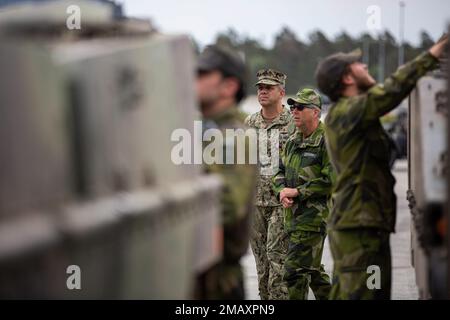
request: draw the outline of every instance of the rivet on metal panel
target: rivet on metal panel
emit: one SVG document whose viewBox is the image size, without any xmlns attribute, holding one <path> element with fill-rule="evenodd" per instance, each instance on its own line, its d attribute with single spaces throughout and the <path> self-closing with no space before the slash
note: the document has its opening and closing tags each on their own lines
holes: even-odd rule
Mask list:
<svg viewBox="0 0 450 320">
<path fill-rule="evenodd" d="M 443 153 L 440 153 L 438 160 L 435 166 L 432 167 L 432 173 L 436 176 L 442 176 L 446 174 L 447 170 L 446 160 L 447 158 L 447 153 L 445 152 L 441 152 Z"/>
<path fill-rule="evenodd" d="M 117 192 L 125 191 L 128 189 L 128 185 L 124 173 L 115 171 L 113 174 L 113 190 Z"/>
<path fill-rule="evenodd" d="M 143 174 L 144 186 L 151 186 L 155 184 L 156 183 L 156 179 L 154 174 L 152 170 L 148 168 L 146 168 L 143 170 Z"/>
<path fill-rule="evenodd" d="M 444 176 L 446 176 L 448 171 L 448 167 L 447 163 L 448 155 L 447 151 L 445 151 L 441 153 L 439 158 L 440 174 Z"/>
<path fill-rule="evenodd" d="M 441 91 L 437 91 L 435 95 L 436 109 L 437 112 L 442 113 L 446 116 L 448 114 L 447 103 L 447 93 L 443 90 L 439 90 Z"/>
<path fill-rule="evenodd" d="M 143 96 L 142 89 L 142 85 L 139 80 L 137 70 L 133 69 L 129 67 L 123 67 L 118 73 L 117 83 L 119 91 L 120 105 L 124 110 L 129 109 L 133 109 L 139 105 L 141 100 Z"/>
</svg>

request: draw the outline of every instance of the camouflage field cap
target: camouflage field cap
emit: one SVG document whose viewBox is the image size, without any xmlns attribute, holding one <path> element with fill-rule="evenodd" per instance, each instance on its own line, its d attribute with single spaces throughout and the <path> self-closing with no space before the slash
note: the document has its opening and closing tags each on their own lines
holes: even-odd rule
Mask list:
<svg viewBox="0 0 450 320">
<path fill-rule="evenodd" d="M 330 55 L 320 62 L 316 70 L 315 76 L 319 90 L 328 96 L 329 96 L 332 101 L 337 101 L 338 89 L 341 85 L 341 81 L 342 77 L 350 64 L 360 61 L 362 54 L 361 49 L 357 49 L 349 53 L 345 53 L 341 52 Z"/>
<path fill-rule="evenodd" d="M 226 48 L 215 45 L 208 45 L 204 50 L 199 57 L 197 63 L 197 71 L 202 72 L 206 72 L 216 70 L 221 71 L 225 76 L 229 76 L 238 78 L 244 86 L 247 80 L 247 71 L 246 66 L 243 60 L 237 53 L 230 50 Z"/>
<path fill-rule="evenodd" d="M 260 84 L 275 85 L 280 85 L 285 86 L 285 81 L 287 77 L 286 75 L 281 72 L 278 71 L 273 69 L 263 69 L 258 71 L 256 75 L 258 80 L 256 84 L 254 85 L 256 86 Z"/>
<path fill-rule="evenodd" d="M 320 94 L 313 89 L 309 88 L 304 88 L 297 92 L 296 97 L 294 98 L 289 98 L 286 102 L 290 105 L 296 104 L 309 105 L 313 105 L 321 109 L 322 105 L 322 100 Z"/>
</svg>

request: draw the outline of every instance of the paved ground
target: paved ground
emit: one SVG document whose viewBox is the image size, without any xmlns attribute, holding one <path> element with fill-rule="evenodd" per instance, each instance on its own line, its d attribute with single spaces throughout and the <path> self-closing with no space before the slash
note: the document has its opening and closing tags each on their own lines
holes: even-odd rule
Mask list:
<svg viewBox="0 0 450 320">
<path fill-rule="evenodd" d="M 416 288 L 414 271 L 411 266 L 410 247 L 410 215 L 406 198 L 406 192 L 408 184 L 407 179 L 407 164 L 406 160 L 396 161 L 394 172 L 397 182 L 395 189 L 398 198 L 397 205 L 397 218 L 396 233 L 391 236 L 391 245 L 393 264 L 393 272 L 392 299 L 397 299 L 414 300 L 418 299 L 417 286 Z M 242 262 L 245 272 L 245 282 L 247 299 L 259 299 L 257 285 L 257 278 L 254 258 L 250 249 L 249 252 L 244 258 Z M 326 239 L 323 260 L 326 270 L 331 276 L 332 264 L 333 264 L 328 245 L 328 241 Z M 309 299 L 315 299 L 310 291 Z"/>
</svg>

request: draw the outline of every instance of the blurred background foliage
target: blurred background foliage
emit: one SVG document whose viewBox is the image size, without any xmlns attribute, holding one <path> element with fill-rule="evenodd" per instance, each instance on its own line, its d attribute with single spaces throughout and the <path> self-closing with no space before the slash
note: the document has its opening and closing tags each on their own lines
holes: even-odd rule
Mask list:
<svg viewBox="0 0 450 320">
<path fill-rule="evenodd" d="M 300 87 L 315 85 L 314 72 L 318 62 L 329 54 L 340 51 L 347 52 L 360 47 L 363 51 L 365 60 L 368 64 L 370 72 L 377 80 L 380 72 L 384 73 L 383 78 L 397 69 L 398 63 L 399 44 L 391 33 L 387 31 L 375 37 L 368 33 L 362 34 L 358 37 L 353 37 L 345 32 L 340 33 L 333 39 L 328 38 L 324 33 L 319 30 L 314 31 L 309 34 L 307 41 L 300 40 L 293 31 L 284 26 L 275 37 L 273 47 L 269 48 L 265 47 L 256 39 L 240 34 L 236 30 L 231 28 L 217 35 L 215 44 L 234 49 L 241 53 L 246 59 L 250 75 L 249 92 L 254 91 L 253 85 L 256 80 L 256 74 L 259 69 L 266 68 L 274 68 L 287 74 L 286 91 L 288 95 L 295 94 Z M 434 41 L 427 32 L 421 31 L 419 45 L 415 46 L 404 41 L 404 61 L 408 61 L 431 46 Z M 380 71 L 379 64 L 380 58 L 380 44 L 383 40 L 384 46 L 384 53 L 385 57 L 384 70 Z M 198 43 L 193 39 L 195 50 L 199 53 L 200 49 Z"/>
</svg>

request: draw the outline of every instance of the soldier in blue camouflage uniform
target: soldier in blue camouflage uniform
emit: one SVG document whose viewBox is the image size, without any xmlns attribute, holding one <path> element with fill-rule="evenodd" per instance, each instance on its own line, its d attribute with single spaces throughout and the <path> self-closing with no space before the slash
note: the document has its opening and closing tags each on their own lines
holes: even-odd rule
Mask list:
<svg viewBox="0 0 450 320">
<path fill-rule="evenodd" d="M 296 97 L 288 100 L 293 116 L 294 123 L 298 129 L 295 135 L 291 136 L 286 143 L 278 173 L 273 177 L 273 187 L 285 210 L 285 228 L 289 236 L 289 246 L 285 264 L 285 273 L 284 278 L 288 285 L 289 299 L 296 299 L 307 300 L 310 286 L 316 298 L 323 300 L 328 299 L 330 288 L 330 280 L 321 262 L 326 231 L 326 221 L 329 212 L 328 203 L 330 199 L 332 173 L 324 139 L 324 127 L 320 121 L 321 109 L 322 105 L 320 95 L 312 89 L 307 88 L 298 92 Z"/>
<path fill-rule="evenodd" d="M 287 249 L 287 235 L 284 230 L 283 221 L 283 210 L 272 189 L 271 182 L 273 175 L 272 160 L 277 166 L 280 154 L 288 138 L 295 130 L 290 112 L 282 103 L 285 92 L 285 85 L 286 75 L 273 69 L 264 69 L 257 72 L 257 87 L 258 99 L 262 109 L 248 117 L 245 122 L 250 127 L 259 130 L 259 147 L 267 148 L 267 157 L 264 161 L 260 161 L 260 171 L 256 194 L 256 209 L 253 221 L 250 242 L 255 258 L 258 277 L 259 292 L 261 299 L 281 300 L 288 298 L 286 286 L 282 279 L 284 262 Z M 272 141 L 278 138 L 278 159 L 272 159 Z M 267 134 L 261 134 L 263 130 Z"/>
<path fill-rule="evenodd" d="M 223 233 L 223 259 L 198 278 L 195 297 L 201 299 L 245 299 L 243 280 L 243 274 L 239 259 L 247 253 L 249 243 L 251 214 L 253 213 L 254 192 L 257 175 L 257 165 L 245 164 L 212 164 L 205 167 L 206 172 L 220 175 L 224 183 L 224 189 L 221 197 Z M 199 58 L 198 65 L 197 91 L 201 109 L 204 126 L 222 131 L 224 138 L 226 129 L 235 129 L 236 136 L 233 147 L 238 147 L 237 141 L 240 135 L 239 131 L 248 129 L 243 122 L 247 115 L 238 109 L 237 105 L 245 96 L 246 67 L 242 60 L 234 52 L 215 46 L 208 46 Z M 225 141 L 223 163 L 225 163 L 227 151 L 229 141 Z M 245 150 L 248 155 L 248 143 Z"/>
<path fill-rule="evenodd" d="M 412 61 L 402 66 L 383 83 L 376 85 L 374 80 L 367 71 L 367 66 L 359 62 L 361 52 L 339 53 L 329 56 L 319 64 L 316 74 L 319 89 L 333 101 L 325 122 L 325 132 L 329 154 L 337 178 L 333 186 L 333 205 L 328 224 L 330 247 L 334 261 L 333 284 L 330 299 L 390 299 L 391 281 L 391 260 L 389 239 L 390 233 L 394 231 L 396 215 L 396 196 L 394 192 L 395 179 L 390 170 L 392 143 L 380 123 L 380 117 L 395 108 L 413 89 L 418 79 L 427 72 L 436 68 L 444 46 L 448 41 L 448 37 L 444 37 L 441 41 Z M 367 278 L 372 275 L 370 266 L 380 267 L 381 287 L 369 289 Z"/>
</svg>

